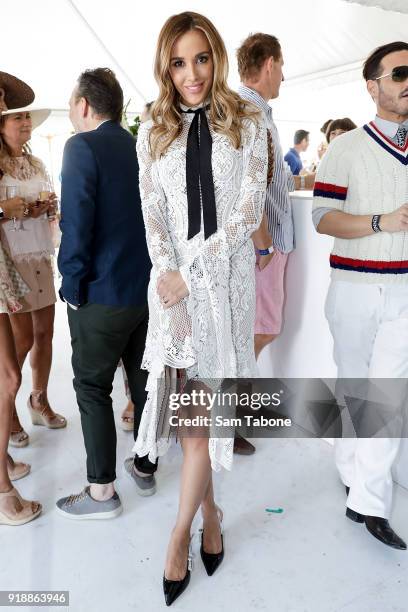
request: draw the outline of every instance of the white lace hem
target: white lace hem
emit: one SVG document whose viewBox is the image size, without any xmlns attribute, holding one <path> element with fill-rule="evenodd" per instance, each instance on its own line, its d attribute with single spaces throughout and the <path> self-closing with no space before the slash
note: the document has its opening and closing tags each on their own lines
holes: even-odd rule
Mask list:
<svg viewBox="0 0 408 612">
<path fill-rule="evenodd" d="M 149 460 L 153 463 L 160 457 L 166 454 L 170 447 L 171 443 L 171 439 L 161 438 L 158 441 L 156 434 L 158 428 L 159 412 L 158 405 L 157 380 L 164 376 L 164 364 L 157 359 L 152 365 L 147 382 L 146 389 L 148 396 L 144 409 L 139 429 L 139 434 L 132 451 L 140 457 L 148 456 Z M 215 472 L 219 472 L 223 468 L 231 471 L 233 463 L 233 438 L 209 438 L 209 454 L 212 468 Z"/>
</svg>

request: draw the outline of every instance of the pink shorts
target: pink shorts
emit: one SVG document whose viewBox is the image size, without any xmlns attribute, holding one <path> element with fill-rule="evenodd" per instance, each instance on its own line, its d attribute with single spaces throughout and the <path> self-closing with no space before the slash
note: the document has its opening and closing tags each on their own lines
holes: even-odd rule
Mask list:
<svg viewBox="0 0 408 612">
<path fill-rule="evenodd" d="M 288 256 L 275 249 L 275 253 L 272 259 L 266 267 L 261 271 L 258 265 L 255 266 L 256 282 L 256 311 L 255 334 L 276 335 L 280 333 L 282 325 L 284 294 L 284 280 L 285 268 Z M 257 256 L 257 261 L 259 260 L 259 256 Z"/>
</svg>

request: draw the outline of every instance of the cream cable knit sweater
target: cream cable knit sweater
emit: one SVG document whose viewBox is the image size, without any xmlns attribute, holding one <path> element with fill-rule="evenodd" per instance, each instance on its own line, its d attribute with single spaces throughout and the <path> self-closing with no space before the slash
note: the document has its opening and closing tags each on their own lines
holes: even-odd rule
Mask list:
<svg viewBox="0 0 408 612">
<path fill-rule="evenodd" d="M 381 214 L 392 212 L 408 201 L 408 141 L 404 148 L 400 148 L 379 131 L 375 124 L 371 123 L 336 138 L 330 146 L 320 165 L 316 179 L 313 208 L 324 207 L 356 215 Z M 404 284 L 408 282 L 408 232 L 388 233 L 382 232 L 365 237 L 356 239 L 335 239 L 330 261 L 332 269 L 332 279 L 359 282 Z"/>
</svg>

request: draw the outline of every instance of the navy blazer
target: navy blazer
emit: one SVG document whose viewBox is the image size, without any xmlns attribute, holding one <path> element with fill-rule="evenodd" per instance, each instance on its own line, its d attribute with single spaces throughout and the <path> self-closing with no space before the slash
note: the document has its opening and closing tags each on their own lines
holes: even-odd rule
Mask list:
<svg viewBox="0 0 408 612">
<path fill-rule="evenodd" d="M 106 121 L 95 130 L 76 134 L 67 141 L 64 150 L 62 172 L 61 223 L 62 238 L 58 259 L 58 266 L 62 276 L 61 297 L 74 306 L 89 303 L 117 306 L 140 306 L 147 303 L 147 289 L 151 265 L 147 249 L 139 189 L 139 171 L 134 137 L 114 121 Z"/>
</svg>

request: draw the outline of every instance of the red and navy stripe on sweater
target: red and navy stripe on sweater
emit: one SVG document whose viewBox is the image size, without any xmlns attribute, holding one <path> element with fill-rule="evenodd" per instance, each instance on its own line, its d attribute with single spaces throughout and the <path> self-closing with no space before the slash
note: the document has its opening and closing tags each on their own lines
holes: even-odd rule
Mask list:
<svg viewBox="0 0 408 612">
<path fill-rule="evenodd" d="M 344 187 L 332 184 L 321 182 L 315 182 L 313 194 L 315 198 L 318 196 L 331 199 L 336 199 L 344 201 L 347 195 L 347 187 Z"/>
<path fill-rule="evenodd" d="M 378 129 L 374 122 L 370 122 L 370 123 L 363 126 L 363 128 L 370 137 L 379 145 L 386 151 L 392 155 L 396 159 L 406 166 L 408 165 L 408 139 L 404 146 L 400 147 L 394 142 L 390 139 Z"/>
<path fill-rule="evenodd" d="M 332 254 L 330 257 L 330 265 L 332 268 L 352 271 L 367 273 L 386 274 L 404 274 L 408 273 L 408 261 L 385 261 L 363 260 L 348 258 Z"/>
</svg>

